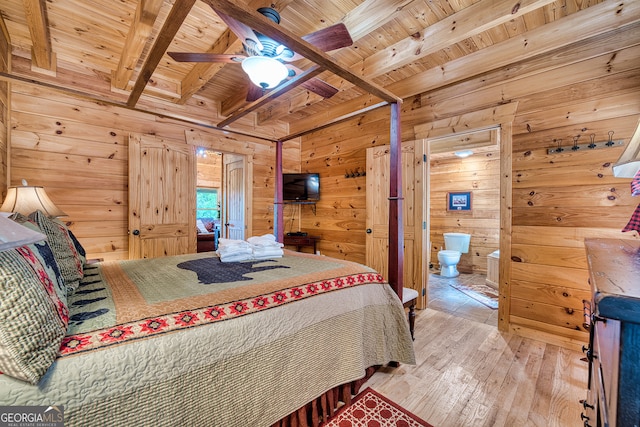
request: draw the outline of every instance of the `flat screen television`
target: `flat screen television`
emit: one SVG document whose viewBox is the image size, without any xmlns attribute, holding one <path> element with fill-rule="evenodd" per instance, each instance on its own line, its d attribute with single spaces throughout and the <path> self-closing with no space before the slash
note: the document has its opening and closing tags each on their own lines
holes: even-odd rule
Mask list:
<svg viewBox="0 0 640 427">
<path fill-rule="evenodd" d="M 318 201 L 320 193 L 320 185 L 319 174 L 315 173 L 283 173 L 283 200 L 288 201 Z"/>
</svg>

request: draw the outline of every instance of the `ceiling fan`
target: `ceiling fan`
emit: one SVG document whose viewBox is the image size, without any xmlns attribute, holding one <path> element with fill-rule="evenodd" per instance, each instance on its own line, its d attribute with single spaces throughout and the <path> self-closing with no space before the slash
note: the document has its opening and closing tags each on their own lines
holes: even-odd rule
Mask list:
<svg viewBox="0 0 640 427">
<path fill-rule="evenodd" d="M 253 30 L 248 26 L 220 12 L 216 11 L 220 18 L 243 43 L 245 54 L 226 54 L 175 52 L 166 52 L 170 57 L 179 62 L 217 62 L 241 64 L 243 69 L 253 83 L 249 88 L 247 96 L 247 101 L 253 101 L 261 97 L 266 90 L 275 88 L 285 80 L 303 72 L 290 62 L 304 58 L 287 47 L 268 37 Z M 324 51 L 329 51 L 344 47 L 350 46 L 353 41 L 345 25 L 339 23 L 301 37 L 307 42 Z M 300 85 L 323 97 L 328 98 L 336 94 L 339 90 L 319 78 L 311 78 Z M 268 7 L 262 7 L 257 11 L 277 24 L 280 24 L 280 15 L 275 9 Z"/>
</svg>

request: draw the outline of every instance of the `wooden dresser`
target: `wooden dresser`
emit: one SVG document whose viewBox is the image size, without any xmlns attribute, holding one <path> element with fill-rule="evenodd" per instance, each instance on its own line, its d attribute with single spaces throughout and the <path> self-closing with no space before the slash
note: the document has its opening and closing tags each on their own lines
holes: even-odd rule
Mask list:
<svg viewBox="0 0 640 427">
<path fill-rule="evenodd" d="M 592 295 L 592 301 L 585 301 L 585 323 L 590 329 L 590 345 L 584 348 L 590 363 L 587 400 L 583 401 L 584 409 L 582 416 L 584 426 L 640 426 L 640 241 L 617 239 L 585 239 Z"/>
</svg>

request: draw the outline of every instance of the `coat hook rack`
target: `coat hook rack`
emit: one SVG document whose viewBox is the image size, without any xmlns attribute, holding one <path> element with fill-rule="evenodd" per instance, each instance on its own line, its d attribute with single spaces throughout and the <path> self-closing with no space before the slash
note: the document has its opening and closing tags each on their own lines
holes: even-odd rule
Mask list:
<svg viewBox="0 0 640 427">
<path fill-rule="evenodd" d="M 359 166 L 354 172 L 354 170 L 348 171 L 345 172 L 345 178 L 354 178 L 362 176 L 366 176 L 366 171 L 360 171 L 360 170 Z"/>
<path fill-rule="evenodd" d="M 620 146 L 624 145 L 624 141 L 622 139 L 618 140 L 614 140 L 613 137 L 614 131 L 609 131 L 607 141 L 595 142 L 596 134 L 590 134 L 590 143 L 578 144 L 579 135 L 573 136 L 573 145 L 562 147 L 562 139 L 555 140 L 557 143 L 557 147 L 547 149 L 547 154 L 556 154 L 561 153 L 567 150 L 574 151 L 588 151 L 601 148 L 607 148 L 615 146 Z"/>
</svg>

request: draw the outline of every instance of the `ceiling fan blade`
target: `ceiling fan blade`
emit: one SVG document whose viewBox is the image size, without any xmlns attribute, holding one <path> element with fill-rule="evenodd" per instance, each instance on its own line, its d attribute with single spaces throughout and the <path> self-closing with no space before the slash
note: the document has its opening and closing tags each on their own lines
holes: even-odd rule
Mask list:
<svg viewBox="0 0 640 427">
<path fill-rule="evenodd" d="M 249 27 L 243 23 L 229 16 L 214 9 L 221 19 L 229 28 L 239 39 L 244 45 L 249 45 L 253 44 L 257 51 L 262 51 L 263 47 L 255 32 Z"/>
<path fill-rule="evenodd" d="M 334 87 L 326 82 L 318 78 L 314 78 L 302 83 L 300 86 L 325 98 L 330 98 L 338 92 L 338 89 Z"/>
<path fill-rule="evenodd" d="M 353 41 L 347 28 L 343 23 L 339 23 L 314 32 L 302 37 L 306 41 L 326 52 L 352 45 Z"/>
<path fill-rule="evenodd" d="M 264 95 L 264 90 L 256 85 L 252 83 L 249 83 L 246 99 L 249 103 L 255 101 L 260 98 Z"/>
<path fill-rule="evenodd" d="M 239 63 L 247 57 L 245 55 L 231 54 L 198 53 L 180 52 L 166 52 L 170 57 L 179 62 L 212 62 L 235 63 Z"/>
<path fill-rule="evenodd" d="M 352 45 L 353 41 L 346 26 L 342 23 L 338 23 L 333 25 L 309 34 L 301 38 L 318 48 L 326 52 Z M 303 56 L 293 52 L 293 56 L 282 56 L 282 60 L 289 62 L 295 61 L 303 58 Z"/>
<path fill-rule="evenodd" d="M 314 77 L 300 84 L 304 88 L 317 94 L 325 98 L 330 98 L 338 92 L 338 89 L 326 82 L 318 78 Z M 290 71 L 290 77 L 304 73 L 303 71 L 291 64 L 285 64 Z"/>
</svg>

